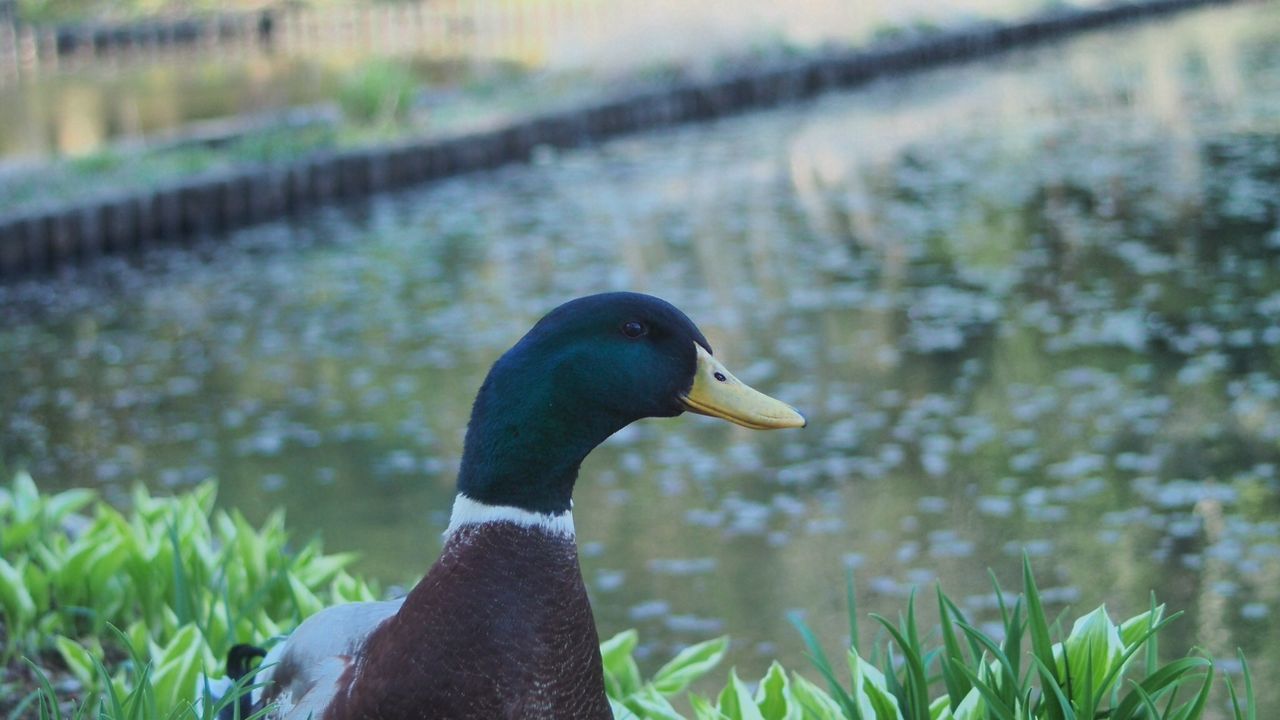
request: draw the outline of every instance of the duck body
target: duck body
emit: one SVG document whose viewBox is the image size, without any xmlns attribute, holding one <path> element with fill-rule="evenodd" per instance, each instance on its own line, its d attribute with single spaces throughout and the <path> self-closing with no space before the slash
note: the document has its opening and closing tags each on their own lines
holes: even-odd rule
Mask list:
<svg viewBox="0 0 1280 720">
<path fill-rule="evenodd" d="M 364 657 L 354 663 L 348 691 L 340 691 L 323 717 L 328 720 L 376 718 L 612 718 L 605 694 L 597 635 L 573 539 L 510 523 L 492 523 L 463 528 L 451 536 L 439 561 L 409 595 L 401 611 L 377 628 L 366 643 Z"/>
<path fill-rule="evenodd" d="M 396 601 L 339 605 L 312 616 L 266 659 L 259 680 L 270 687 L 255 706 L 275 706 L 272 718 L 283 720 L 349 720 L 379 718 L 545 718 L 604 719 L 613 717 L 605 695 L 598 638 L 570 524 L 545 515 L 464 523 L 451 528 L 439 559 L 407 596 Z M 458 506 L 470 506 L 473 516 L 478 510 L 473 502 L 460 498 Z"/>
<path fill-rule="evenodd" d="M 613 717 L 605 692 L 598 637 L 579 564 L 571 510 L 571 495 L 582 459 L 611 434 L 640 418 L 674 416 L 688 410 L 754 428 L 801 427 L 805 420 L 795 410 L 740 383 L 714 359 L 706 339 L 683 313 L 658 298 L 630 293 L 613 293 L 574 300 L 552 311 L 494 365 L 478 393 L 467 430 L 455 504 L 441 556 L 405 598 L 396 601 L 340 605 L 315 614 L 268 654 L 255 680 L 264 687 L 253 695 L 253 709 L 269 708 L 270 720 L 602 720 Z"/>
</svg>

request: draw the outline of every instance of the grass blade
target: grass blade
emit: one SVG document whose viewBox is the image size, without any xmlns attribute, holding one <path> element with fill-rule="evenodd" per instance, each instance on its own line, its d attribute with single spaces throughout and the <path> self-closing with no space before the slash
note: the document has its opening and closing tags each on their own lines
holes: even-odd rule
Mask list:
<svg viewBox="0 0 1280 720">
<path fill-rule="evenodd" d="M 1146 646 L 1145 668 L 1147 677 L 1153 674 L 1158 668 L 1158 636 L 1152 633 L 1145 638 Z M 1150 605 L 1151 617 L 1155 617 L 1157 603 L 1154 591 L 1150 595 Z"/>
<path fill-rule="evenodd" d="M 1143 708 L 1149 713 L 1152 720 L 1160 719 L 1160 712 L 1153 699 L 1140 685 L 1133 681 L 1130 681 L 1133 686 L 1133 692 L 1137 693 L 1141 700 Z"/>
<path fill-rule="evenodd" d="M 1027 622 L 1031 637 L 1033 656 L 1039 664 L 1041 673 L 1047 673 L 1046 682 L 1051 681 L 1054 688 L 1060 690 L 1060 682 L 1052 649 L 1052 643 L 1044 610 L 1032 570 L 1029 557 L 1024 550 L 1023 559 L 1023 570 L 1024 590 L 1027 600 Z M 1050 714 L 1050 718 L 1063 717 L 1059 714 Z"/>
<path fill-rule="evenodd" d="M 1001 685 L 1005 690 L 1005 698 L 1014 698 L 1018 695 L 1017 682 L 1017 677 L 1013 675 L 1012 664 L 1002 648 L 993 640 L 974 627 L 966 623 L 961 623 L 960 627 L 971 639 L 983 645 L 996 659 L 1002 670 L 1003 681 Z M 981 673 L 981 665 L 977 670 Z"/>
<path fill-rule="evenodd" d="M 789 619 L 801 635 L 809 651 L 808 657 L 811 662 L 827 682 L 829 690 L 841 706 L 848 718 L 852 720 L 875 720 L 862 718 L 859 710 L 854 700 L 839 682 L 820 644 L 811 630 L 798 615 L 792 614 Z"/>
<path fill-rule="evenodd" d="M 1198 657 L 1187 657 L 1172 662 L 1162 667 L 1139 683 L 1139 689 L 1154 699 L 1166 692 L 1174 693 L 1187 674 L 1211 665 L 1211 661 Z M 1141 696 L 1131 691 L 1112 712 L 1112 720 L 1127 720 L 1132 717 L 1141 701 Z"/>
<path fill-rule="evenodd" d="M 850 646 L 861 656 L 859 645 L 859 627 L 857 613 L 857 606 L 855 582 L 853 569 L 850 567 L 846 569 L 846 604 L 848 616 L 848 624 L 850 632 Z"/>
<path fill-rule="evenodd" d="M 55 690 L 45 673 L 34 663 L 29 659 L 23 658 L 24 662 L 29 666 L 37 682 L 37 691 L 40 697 L 39 708 L 41 720 L 61 720 L 61 710 L 58 704 Z"/>
<path fill-rule="evenodd" d="M 172 522 L 168 527 L 168 534 L 173 553 L 174 603 L 173 609 L 180 625 L 187 624 L 195 619 L 195 611 L 191 585 L 182 562 L 182 548 L 176 527 Z"/>
<path fill-rule="evenodd" d="M 906 692 L 907 706 L 905 715 L 911 718 L 920 718 L 929 720 L 927 689 L 927 679 L 918 646 L 918 637 L 914 644 L 885 618 L 875 613 L 870 616 L 882 625 L 890 634 L 903 651 L 907 681 L 904 686 Z M 907 615 L 911 617 L 911 603 Z M 909 628 L 908 633 L 914 636 Z"/>
<path fill-rule="evenodd" d="M 1180 715 L 1181 718 L 1190 719 L 1197 719 L 1201 718 L 1208 701 L 1212 686 L 1212 682 L 1215 674 L 1213 665 L 1210 663 L 1205 674 L 1203 682 L 1197 694 Z"/>
<path fill-rule="evenodd" d="M 1183 613 L 1179 611 L 1150 626 L 1146 632 L 1122 655 L 1119 661 L 1108 673 L 1101 684 L 1103 688 L 1109 687 L 1114 682 L 1117 690 L 1121 683 L 1115 682 L 1119 674 L 1122 673 L 1129 659 L 1149 641 L 1153 642 L 1162 628 L 1180 617 Z M 1154 672 L 1148 672 L 1148 677 Z M 1116 703 L 1113 698 L 1113 705 Z"/>
<path fill-rule="evenodd" d="M 1244 720 L 1257 720 L 1257 711 L 1254 690 L 1249 667 L 1242 650 L 1238 649 L 1237 653 L 1240 661 L 1244 680 L 1246 709 L 1245 711 Z"/>
<path fill-rule="evenodd" d="M 1046 698 L 1051 698 L 1056 701 L 1056 705 L 1049 705 L 1048 700 L 1044 700 L 1047 708 L 1056 709 L 1058 715 L 1066 720 L 1075 720 L 1075 715 L 1070 702 L 1064 694 L 1062 689 L 1053 670 L 1042 661 L 1039 656 L 1032 656 L 1042 679 L 1042 695 Z"/>
<path fill-rule="evenodd" d="M 988 712 L 996 714 L 996 720 L 1015 720 L 1016 716 L 1014 712 L 1002 699 L 999 692 L 985 682 L 971 669 L 961 663 L 958 668 L 969 680 L 974 688 L 982 695 L 987 704 Z"/>
</svg>

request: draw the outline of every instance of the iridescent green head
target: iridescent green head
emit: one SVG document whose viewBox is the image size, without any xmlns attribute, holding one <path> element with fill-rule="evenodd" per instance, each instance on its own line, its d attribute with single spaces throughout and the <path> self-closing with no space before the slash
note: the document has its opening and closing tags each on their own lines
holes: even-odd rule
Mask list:
<svg viewBox="0 0 1280 720">
<path fill-rule="evenodd" d="M 572 490 L 582 460 L 595 447 L 624 426 L 645 417 L 674 417 L 687 410 L 718 417 L 752 428 L 803 427 L 805 419 L 791 407 L 755 391 L 736 379 L 713 358 L 706 338 L 685 314 L 660 298 L 634 293 L 607 293 L 569 301 L 544 317 L 492 367 L 476 398 L 468 428 L 457 488 L 463 495 L 489 505 L 509 506 L 540 513 L 558 513 L 569 509 Z"/>
</svg>

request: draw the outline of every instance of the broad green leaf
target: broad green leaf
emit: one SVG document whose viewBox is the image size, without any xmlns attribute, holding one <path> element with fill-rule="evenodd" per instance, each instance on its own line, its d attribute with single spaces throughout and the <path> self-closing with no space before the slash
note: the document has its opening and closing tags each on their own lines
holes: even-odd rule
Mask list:
<svg viewBox="0 0 1280 720">
<path fill-rule="evenodd" d="M 70 671 L 86 687 L 93 687 L 96 683 L 96 672 L 92 655 L 82 646 L 74 640 L 62 635 L 56 635 L 53 640 L 55 648 Z"/>
<path fill-rule="evenodd" d="M 89 591 L 96 596 L 106 593 L 105 587 L 118 581 L 117 574 L 128 560 L 130 555 L 129 538 L 122 536 L 114 536 L 101 539 L 87 557 L 88 568 L 87 579 Z"/>
<path fill-rule="evenodd" d="M 44 521 L 52 526 L 60 522 L 68 515 L 78 511 L 86 506 L 96 498 L 96 493 L 87 489 L 71 489 L 48 497 L 43 508 Z"/>
<path fill-rule="evenodd" d="M 203 647 L 197 628 L 193 625 L 186 625 L 180 629 L 170 642 L 151 658 L 155 668 L 154 677 L 154 688 L 157 707 L 166 715 L 170 709 L 175 708 L 192 693 L 198 675 L 204 665 Z"/>
<path fill-rule="evenodd" d="M 207 517 L 211 514 L 216 500 L 217 488 L 217 482 L 210 480 L 204 480 L 191 491 L 186 497 L 193 499 L 195 504 L 195 510 L 200 517 Z"/>
<path fill-rule="evenodd" d="M 615 720 L 641 720 L 638 716 L 624 705 L 611 697 L 608 699 Z"/>
<path fill-rule="evenodd" d="M 627 698 L 623 703 L 629 708 L 636 712 L 640 717 L 655 720 L 685 720 L 652 684 L 648 684 Z"/>
<path fill-rule="evenodd" d="M 0 535 L 0 549 L 7 555 L 25 548 L 34 543 L 39 541 L 42 532 L 37 518 L 17 518 L 16 516 L 5 520 L 3 531 Z"/>
<path fill-rule="evenodd" d="M 16 474 L 12 483 L 12 500 L 15 517 L 19 520 L 26 520 L 37 516 L 42 506 L 42 502 L 38 488 L 29 473 L 22 471 Z"/>
<path fill-rule="evenodd" d="M 687 698 L 694 715 L 695 720 L 725 720 L 725 716 L 717 710 L 712 702 L 694 693 L 690 693 Z"/>
<path fill-rule="evenodd" d="M 308 617 L 323 609 L 325 605 L 312 591 L 295 576 L 288 575 L 288 584 L 298 612 L 303 618 Z"/>
<path fill-rule="evenodd" d="M 987 717 L 986 708 L 986 703 L 981 693 L 977 688 L 973 688 L 967 694 L 961 702 L 956 708 L 953 714 L 954 720 L 983 720 Z"/>
<path fill-rule="evenodd" d="M 294 571 L 298 578 L 309 587 L 316 588 L 328 583 L 342 570 L 356 560 L 357 556 L 355 553 L 341 553 L 329 555 L 324 555 L 317 552 L 295 567 Z"/>
<path fill-rule="evenodd" d="M 37 609 L 33 599 L 25 584 L 22 572 L 0 557 L 0 604 L 3 608 L 7 619 L 16 627 L 24 627 L 34 619 Z"/>
<path fill-rule="evenodd" d="M 863 719 L 890 720 L 902 720 L 902 714 L 896 697 L 890 690 L 885 676 L 878 668 L 858 656 L 856 652 L 850 649 L 848 659 L 854 685 L 854 696 Z"/>
<path fill-rule="evenodd" d="M 664 695 L 671 696 L 684 690 L 692 683 L 715 667 L 722 659 L 727 651 L 729 640 L 726 635 L 684 649 L 657 671 L 653 678 L 653 685 Z"/>
<path fill-rule="evenodd" d="M 929 707 L 929 720 L 953 720 L 954 717 L 951 706 L 951 699 L 949 695 L 942 695 L 932 701 Z M 963 672 L 957 671 L 957 673 L 963 676 Z"/>
<path fill-rule="evenodd" d="M 1090 705 L 1091 697 L 1106 690 L 1102 685 L 1109 673 L 1121 660 L 1125 649 L 1117 627 L 1111 621 L 1103 605 L 1089 614 L 1076 620 L 1069 636 L 1055 655 L 1059 677 L 1068 678 L 1073 702 L 1078 705 Z"/>
<path fill-rule="evenodd" d="M 618 633 L 612 637 L 600 643 L 600 651 L 607 670 L 609 670 L 610 663 L 623 656 L 631 656 L 638 643 L 638 632 L 632 628 Z"/>
<path fill-rule="evenodd" d="M 49 589 L 49 581 L 47 573 L 34 563 L 28 563 L 22 569 L 22 582 L 36 609 L 36 613 L 46 613 L 51 607 L 51 599 Z"/>
<path fill-rule="evenodd" d="M 791 692 L 793 697 L 805 713 L 804 717 L 835 718 L 846 717 L 839 703 L 820 687 L 800 676 L 793 673 L 791 677 Z"/>
<path fill-rule="evenodd" d="M 640 672 L 631 654 L 638 643 L 638 635 L 635 630 L 626 630 L 601 643 L 601 653 L 605 675 L 606 689 L 611 697 L 621 700 L 640 689 L 642 684 Z"/>
<path fill-rule="evenodd" d="M 124 634 L 128 641 L 129 649 L 134 653 L 141 656 L 148 651 L 149 630 L 143 620 L 139 620 L 130 624 L 124 632 Z"/>
<path fill-rule="evenodd" d="M 336 603 L 373 601 L 378 599 L 378 595 L 364 579 L 358 579 L 343 571 L 339 571 L 330 584 L 329 590 L 332 600 Z"/>
<path fill-rule="evenodd" d="M 1125 621 L 1119 626 L 1119 633 L 1123 645 L 1127 649 L 1140 640 L 1147 631 L 1153 626 L 1160 623 L 1166 606 L 1162 604 L 1155 608 Z"/>
<path fill-rule="evenodd" d="M 1015 709 L 1009 707 L 999 690 L 993 686 L 991 680 L 993 676 L 998 677 L 994 672 L 987 672 L 985 662 L 976 673 L 967 666 L 956 663 L 952 663 L 968 677 L 972 686 L 971 693 L 976 691 L 987 705 L 988 711 L 984 714 L 984 718 L 992 718 L 992 720 L 1016 720 Z M 1033 657 L 1033 661 L 1040 665 L 1038 658 Z"/>
<path fill-rule="evenodd" d="M 791 695 L 790 684 L 785 671 L 781 665 L 775 660 L 770 666 L 758 687 L 755 696 L 756 704 L 765 720 L 799 720 L 802 716 L 801 710 L 790 702 Z"/>
<path fill-rule="evenodd" d="M 757 706 L 749 689 L 738 677 L 735 669 L 731 669 L 729 682 L 720 694 L 718 708 L 721 713 L 732 720 L 764 720 Z"/>
</svg>

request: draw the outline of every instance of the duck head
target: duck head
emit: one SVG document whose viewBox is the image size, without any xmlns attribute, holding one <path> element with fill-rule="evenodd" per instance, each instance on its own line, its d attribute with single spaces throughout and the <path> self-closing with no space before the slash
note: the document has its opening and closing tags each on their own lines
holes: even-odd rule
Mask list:
<svg viewBox="0 0 1280 720">
<path fill-rule="evenodd" d="M 477 396 L 468 427 L 458 485 L 460 495 L 488 506 L 508 507 L 553 516 L 567 511 L 580 464 L 591 450 L 621 428 L 645 417 L 674 417 L 688 411 L 719 418 L 753 429 L 804 427 L 806 420 L 797 410 L 740 382 L 714 358 L 709 342 L 685 314 L 660 298 L 634 293 L 606 293 L 573 300 L 551 311 L 493 365 Z"/>
</svg>

